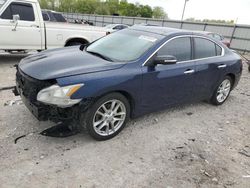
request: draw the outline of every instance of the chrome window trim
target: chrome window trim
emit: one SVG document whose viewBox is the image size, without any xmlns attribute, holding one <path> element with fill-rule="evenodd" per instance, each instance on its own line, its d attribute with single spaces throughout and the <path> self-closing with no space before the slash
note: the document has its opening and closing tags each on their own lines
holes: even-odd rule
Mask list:
<svg viewBox="0 0 250 188">
<path fill-rule="evenodd" d="M 218 42 L 208 38 L 204 36 L 194 35 L 180 35 L 182 36 L 177 36 L 167 40 L 168 41 L 166 41 L 150 55 L 142 65 L 142 66 L 146 66 L 145 65 L 159 50 L 165 45 L 169 42 L 175 39 L 180 38 L 190 37 L 191 38 L 202 38 L 210 41 L 214 43 L 219 46 L 222 50 L 221 55 L 214 56 L 203 58 L 189 60 L 176 62 L 178 63 L 176 64 L 191 62 L 199 60 L 202 60 L 209 59 L 217 57 L 221 57 L 225 55 L 225 50 Z"/>
</svg>

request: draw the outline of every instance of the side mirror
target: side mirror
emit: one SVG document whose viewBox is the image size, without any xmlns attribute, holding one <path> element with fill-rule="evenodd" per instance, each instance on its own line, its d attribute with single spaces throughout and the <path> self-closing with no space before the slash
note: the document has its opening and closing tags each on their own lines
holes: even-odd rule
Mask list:
<svg viewBox="0 0 250 188">
<path fill-rule="evenodd" d="M 13 15 L 13 21 L 14 23 L 18 22 L 19 19 L 20 21 L 20 17 L 17 13 L 16 15 Z"/>
<path fill-rule="evenodd" d="M 15 25 L 15 26 L 12 30 L 12 31 L 16 31 L 17 26 L 18 24 L 18 20 L 20 20 L 20 16 L 17 14 L 18 15 L 13 15 L 13 20 L 12 21 Z"/>
<path fill-rule="evenodd" d="M 166 55 L 162 56 L 158 56 L 155 58 L 154 63 L 155 65 L 160 64 L 165 65 L 176 64 L 177 62 L 177 58 L 174 56 L 169 55 Z"/>
</svg>

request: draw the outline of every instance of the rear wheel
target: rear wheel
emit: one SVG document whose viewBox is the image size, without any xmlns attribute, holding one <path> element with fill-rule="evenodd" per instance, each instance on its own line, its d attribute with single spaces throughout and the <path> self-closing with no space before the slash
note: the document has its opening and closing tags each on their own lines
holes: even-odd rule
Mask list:
<svg viewBox="0 0 250 188">
<path fill-rule="evenodd" d="M 211 103 L 215 105 L 220 105 L 224 103 L 228 97 L 231 91 L 232 87 L 232 81 L 231 77 L 228 76 L 227 75 L 215 90 L 213 95 L 211 99 Z"/>
<path fill-rule="evenodd" d="M 103 97 L 96 101 L 84 115 L 82 118 L 82 121 L 88 132 L 94 139 L 99 140 L 105 140 L 110 139 L 116 136 L 124 127 L 129 117 L 130 111 L 130 106 L 128 100 L 122 95 L 118 93 L 112 93 Z"/>
</svg>

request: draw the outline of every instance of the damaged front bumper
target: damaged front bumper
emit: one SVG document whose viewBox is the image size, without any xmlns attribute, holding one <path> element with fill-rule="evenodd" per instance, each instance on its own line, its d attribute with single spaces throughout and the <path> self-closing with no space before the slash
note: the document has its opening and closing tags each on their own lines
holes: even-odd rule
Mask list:
<svg viewBox="0 0 250 188">
<path fill-rule="evenodd" d="M 84 99 L 78 104 L 75 105 L 71 107 L 63 108 L 59 107 L 55 105 L 48 105 L 37 101 L 37 95 L 40 90 L 44 88 L 54 84 L 56 82 L 54 81 L 42 81 L 31 78 L 23 73 L 19 70 L 17 70 L 16 77 L 16 86 L 13 91 L 14 95 L 20 95 L 20 96 L 22 100 L 25 105 L 34 116 L 40 121 L 47 121 L 49 120 L 55 122 L 69 121 L 74 120 L 74 121 L 79 120 L 80 120 L 80 115 L 86 111 L 91 104 L 92 104 L 93 100 L 92 98 Z"/>
</svg>

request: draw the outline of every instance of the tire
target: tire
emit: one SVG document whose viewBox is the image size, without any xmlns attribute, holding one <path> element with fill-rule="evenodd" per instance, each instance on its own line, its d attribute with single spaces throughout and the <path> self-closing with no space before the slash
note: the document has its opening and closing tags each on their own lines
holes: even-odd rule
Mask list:
<svg viewBox="0 0 250 188">
<path fill-rule="evenodd" d="M 104 96 L 99 99 L 82 115 L 81 119 L 81 123 L 90 135 L 92 137 L 96 140 L 101 141 L 107 140 L 112 138 L 119 134 L 125 126 L 127 121 L 128 121 L 130 113 L 130 105 L 128 101 L 124 96 L 119 93 L 112 93 Z M 104 109 L 104 108 L 106 108 L 106 113 Z"/>
<path fill-rule="evenodd" d="M 250 64 L 248 67 L 248 71 L 250 72 Z"/>
<path fill-rule="evenodd" d="M 227 99 L 230 94 L 231 90 L 232 90 L 233 82 L 231 77 L 230 76 L 226 76 L 220 83 L 216 88 L 211 99 L 210 100 L 212 104 L 217 105 L 222 105 Z"/>
</svg>

